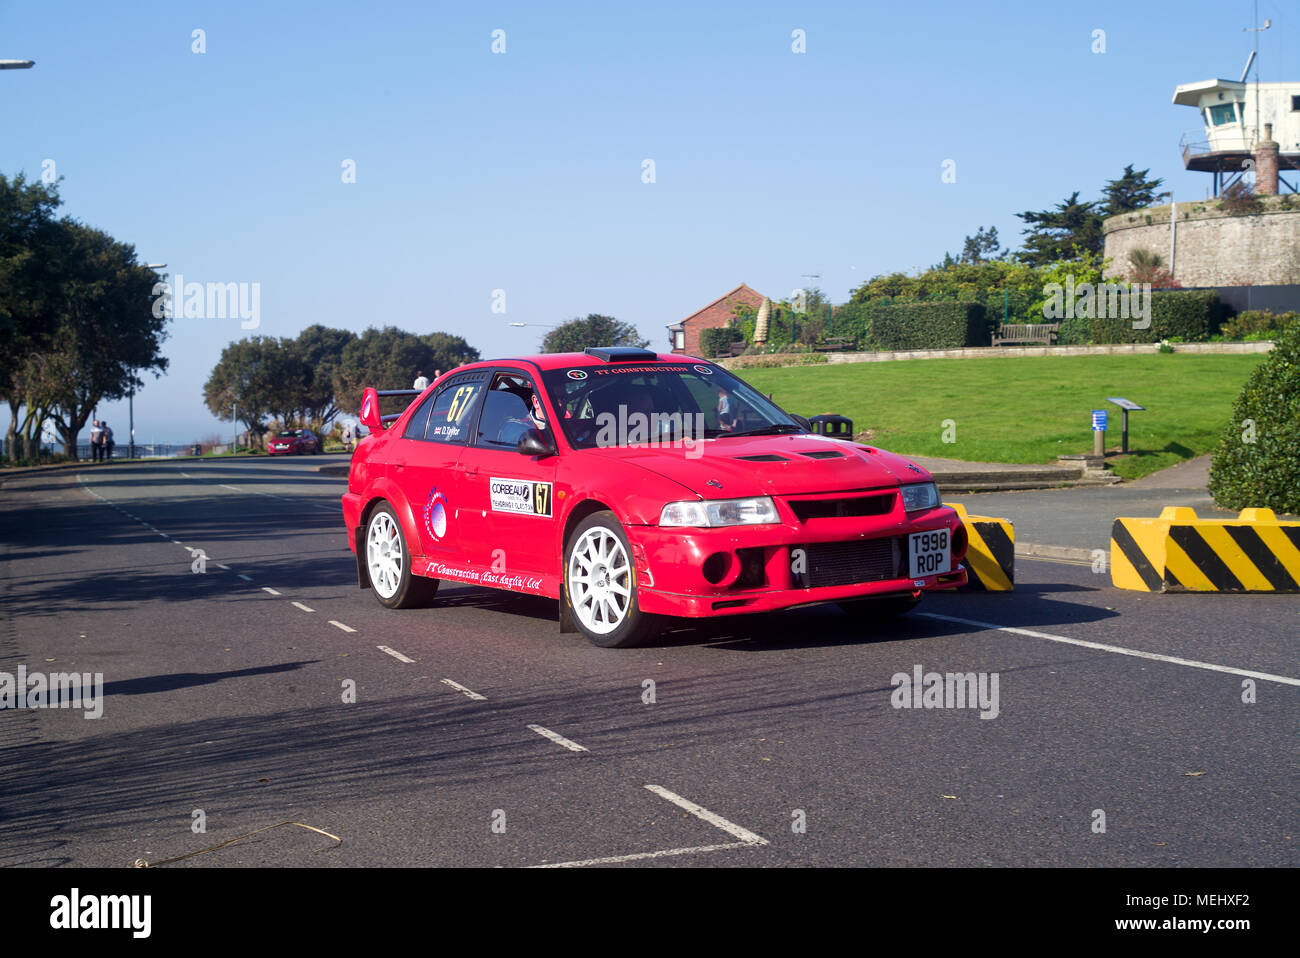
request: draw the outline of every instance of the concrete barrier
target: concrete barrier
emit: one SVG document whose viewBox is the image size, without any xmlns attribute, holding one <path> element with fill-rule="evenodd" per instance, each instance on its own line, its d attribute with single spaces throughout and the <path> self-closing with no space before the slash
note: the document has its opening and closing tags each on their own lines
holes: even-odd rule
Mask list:
<svg viewBox="0 0 1300 958">
<path fill-rule="evenodd" d="M 1189 507 L 1165 507 L 1158 518 L 1116 518 L 1111 533 L 1111 577 L 1116 588 L 1156 592 L 1300 593 L 1300 522 L 1278 520 L 1271 509 L 1244 509 L 1236 519 L 1200 519 Z"/>
<path fill-rule="evenodd" d="M 960 565 L 968 571 L 968 583 L 957 591 L 1014 591 L 1014 525 L 1007 519 L 968 514 L 963 504 L 945 503 L 956 511 L 966 530 L 969 540 L 968 550 Z"/>
</svg>

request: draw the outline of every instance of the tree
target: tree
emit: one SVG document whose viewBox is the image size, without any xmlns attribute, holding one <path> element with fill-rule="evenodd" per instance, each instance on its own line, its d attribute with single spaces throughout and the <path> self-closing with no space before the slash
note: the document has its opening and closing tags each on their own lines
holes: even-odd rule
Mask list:
<svg viewBox="0 0 1300 958">
<path fill-rule="evenodd" d="M 53 213 L 60 204 L 56 186 L 28 182 L 20 172 L 12 181 L 0 173 L 0 396 L 9 404 L 10 418 L 6 447 L 10 459 L 25 458 L 24 438 L 40 428 L 46 410 L 25 406 L 34 372 L 29 361 L 33 355 L 48 346 L 55 331 L 58 296 L 56 258 L 52 251 L 57 247 L 61 228 Z"/>
<path fill-rule="evenodd" d="M 303 365 L 304 385 L 301 403 L 305 419 L 317 432 L 324 432 L 341 411 L 335 401 L 334 376 L 341 362 L 344 349 L 357 338 L 352 331 L 328 328 L 314 323 L 302 331 L 294 342 L 294 349 Z"/>
<path fill-rule="evenodd" d="M 969 265 L 979 264 L 988 261 L 1000 259 L 1005 255 L 1006 251 L 1000 249 L 1000 243 L 996 227 L 983 228 L 979 227 L 975 235 L 966 237 L 963 246 L 960 262 Z"/>
<path fill-rule="evenodd" d="M 1109 181 L 1103 190 L 1104 197 L 1100 213 L 1103 218 L 1152 206 L 1160 198 L 1166 194 L 1157 194 L 1156 190 L 1164 181 L 1159 178 L 1153 180 L 1147 179 L 1148 169 L 1136 172 L 1129 163 L 1119 179 Z"/>
<path fill-rule="evenodd" d="M 542 348 L 544 353 L 581 352 L 588 347 L 607 346 L 624 346 L 646 348 L 650 342 L 641 338 L 636 328 L 630 324 L 621 322 L 612 317 L 598 314 L 588 314 L 585 318 L 577 317 L 551 330 L 543 340 Z"/>
<path fill-rule="evenodd" d="M 958 265 L 974 265 L 1003 259 L 1008 251 L 1000 248 L 1000 243 L 996 227 L 980 227 L 973 236 L 969 235 L 964 238 L 962 253 L 956 258 L 945 251 L 944 260 L 930 269 L 934 270 L 948 269 Z"/>
<path fill-rule="evenodd" d="M 1080 202 L 1076 191 L 1051 210 L 1021 212 L 1015 215 L 1026 223 L 1024 248 L 1017 254 L 1021 261 L 1036 266 L 1044 266 L 1059 260 L 1073 260 L 1084 254 L 1096 254 L 1101 252 L 1104 244 L 1097 202 Z"/>
<path fill-rule="evenodd" d="M 363 389 L 371 386 L 383 390 L 410 389 L 419 371 L 430 374 L 437 369 L 435 351 L 420 337 L 392 326 L 381 329 L 370 328 L 343 348 L 340 364 L 334 371 L 333 382 L 336 405 L 355 410 L 359 406 Z"/>
<path fill-rule="evenodd" d="M 204 386 L 204 400 L 210 411 L 220 419 L 238 418 L 254 436 L 263 432 L 268 417 L 278 418 L 287 425 L 306 390 L 305 365 L 290 341 L 258 336 L 231 343 L 226 347 Z"/>
<path fill-rule="evenodd" d="M 478 350 L 469 346 L 464 338 L 444 332 L 434 332 L 422 336 L 423 340 L 433 352 L 432 364 L 435 370 L 447 371 L 461 365 L 477 361 L 481 358 Z M 424 370 L 430 374 L 433 370 Z"/>
<path fill-rule="evenodd" d="M 48 304 L 46 315 L 53 328 L 43 345 L 30 344 L 22 365 L 23 400 L 30 416 L 54 422 L 69 457 L 76 459 L 76 437 L 100 401 L 120 399 L 143 385 L 137 372 L 150 370 L 159 376 L 169 364 L 160 352 L 168 319 L 154 314 L 152 291 L 161 275 L 137 263 L 134 247 L 116 240 L 108 234 L 69 219 L 59 220 L 56 241 L 41 248 L 57 278 L 57 290 Z"/>
</svg>

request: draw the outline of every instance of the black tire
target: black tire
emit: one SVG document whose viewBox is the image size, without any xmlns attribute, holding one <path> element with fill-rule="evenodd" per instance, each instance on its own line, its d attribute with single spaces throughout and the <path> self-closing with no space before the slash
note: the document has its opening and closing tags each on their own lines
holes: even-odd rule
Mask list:
<svg viewBox="0 0 1300 958">
<path fill-rule="evenodd" d="M 562 600 L 572 624 L 595 645 L 604 648 L 628 648 L 644 643 L 658 633 L 659 618 L 642 612 L 637 599 L 636 574 L 631 549 L 624 530 L 613 512 L 605 510 L 588 515 L 571 533 L 565 545 L 562 578 Z M 608 567 L 598 564 L 589 572 L 585 572 L 582 563 L 574 558 L 577 551 L 588 557 L 597 541 L 609 547 L 611 563 Z M 628 592 L 625 597 L 616 590 L 621 586 Z M 604 624 L 617 623 L 613 628 L 605 629 L 600 626 Z M 617 541 L 618 549 L 611 544 L 609 537 Z"/>
<path fill-rule="evenodd" d="M 895 596 L 879 599 L 865 599 L 838 603 L 841 610 L 847 615 L 864 622 L 884 622 L 906 613 L 915 608 L 921 601 L 920 596 L 914 598 L 910 596 Z"/>
<path fill-rule="evenodd" d="M 391 506 L 385 501 L 370 514 L 361 546 L 366 551 L 363 559 L 373 594 L 382 606 L 392 609 L 420 608 L 434 599 L 440 580 L 413 575 L 410 570 L 410 555 L 401 526 Z M 387 555 L 395 560 L 391 565 L 380 558 L 383 543 L 388 543 Z M 376 569 L 373 561 L 379 561 L 383 569 Z M 378 542 L 372 543 L 372 535 L 376 536 Z"/>
</svg>

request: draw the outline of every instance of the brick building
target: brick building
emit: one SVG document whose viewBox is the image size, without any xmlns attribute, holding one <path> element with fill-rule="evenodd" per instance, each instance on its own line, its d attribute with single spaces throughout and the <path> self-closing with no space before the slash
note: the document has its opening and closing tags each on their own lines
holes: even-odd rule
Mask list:
<svg viewBox="0 0 1300 958">
<path fill-rule="evenodd" d="M 743 283 L 737 287 L 679 322 L 668 327 L 672 344 L 672 353 L 696 356 L 701 356 L 699 337 L 701 330 L 725 327 L 734 318 L 733 309 L 738 304 L 757 309 L 763 301 L 764 296 Z"/>
</svg>

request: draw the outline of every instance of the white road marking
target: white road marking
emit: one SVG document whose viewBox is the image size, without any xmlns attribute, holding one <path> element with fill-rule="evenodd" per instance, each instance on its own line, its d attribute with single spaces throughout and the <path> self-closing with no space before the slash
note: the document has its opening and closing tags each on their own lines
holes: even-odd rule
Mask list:
<svg viewBox="0 0 1300 958">
<path fill-rule="evenodd" d="M 223 488 L 237 492 L 242 491 L 239 487 L 234 486 L 226 484 L 219 484 L 221 488 Z"/>
<path fill-rule="evenodd" d="M 769 845 L 768 840 L 723 818 L 695 803 L 657 785 L 647 784 L 646 789 L 675 804 L 690 813 L 724 831 L 748 845 Z"/>
<path fill-rule="evenodd" d="M 293 601 L 291 604 L 303 611 L 313 613 L 315 612 L 315 610 L 298 601 Z"/>
<path fill-rule="evenodd" d="M 670 849 L 653 852 L 632 854 L 586 860 L 544 864 L 527 866 L 534 869 L 568 868 L 619 863 L 697 853 L 706 853 L 720 850 L 755 847 L 754 843 L 743 842 Z"/>
<path fill-rule="evenodd" d="M 230 567 L 223 564 L 217 563 L 217 568 L 226 571 L 230 571 Z"/>
<path fill-rule="evenodd" d="M 268 587 L 262 587 L 262 590 L 274 596 L 279 596 L 282 594 L 280 592 L 272 588 Z M 246 576 L 240 575 L 240 578 L 247 578 Z M 248 581 L 252 581 L 250 578 Z"/>
<path fill-rule="evenodd" d="M 543 736 L 572 751 L 579 752 L 585 752 L 590 751 L 585 747 L 580 745 L 540 725 L 531 724 L 526 727 Z"/>
<path fill-rule="evenodd" d="M 486 701 L 486 697 L 448 678 L 444 678 L 441 682 L 463 693 L 473 700 L 480 701 Z"/>
<path fill-rule="evenodd" d="M 252 578 L 244 574 L 237 574 L 238 578 L 244 581 L 248 582 L 252 582 L 253 580 Z M 277 595 L 280 593 L 272 593 Z M 273 591 L 268 589 L 267 589 L 267 591 Z"/>
<path fill-rule="evenodd" d="M 328 620 L 330 624 L 348 633 L 354 633 L 356 630 L 336 620 Z"/>
<path fill-rule="evenodd" d="M 1300 686 L 1300 679 L 1192 660 L 1083 640 L 1020 628 L 1010 627 L 933 613 L 924 612 L 915 614 L 934 619 L 999 631 L 1130 656 L 1258 679 L 1296 686 Z"/>
<path fill-rule="evenodd" d="M 404 663 L 413 664 L 414 660 L 409 658 L 401 653 L 383 645 L 376 646 L 377 648 L 382 651 Z"/>
</svg>

